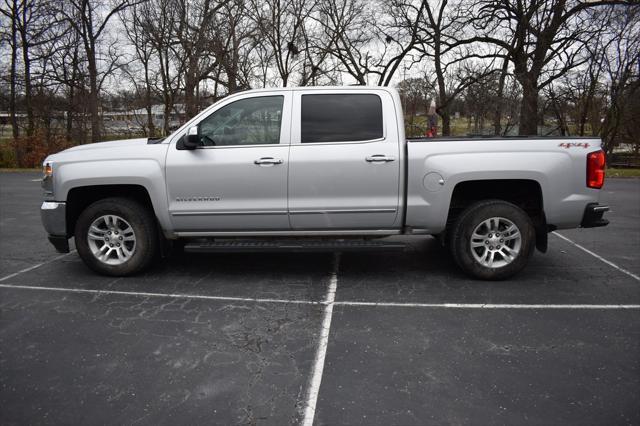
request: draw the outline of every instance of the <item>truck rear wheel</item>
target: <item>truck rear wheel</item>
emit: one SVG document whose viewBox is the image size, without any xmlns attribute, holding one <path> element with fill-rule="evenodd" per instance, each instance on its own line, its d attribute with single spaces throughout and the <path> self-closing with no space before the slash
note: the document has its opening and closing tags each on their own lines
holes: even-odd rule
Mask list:
<svg viewBox="0 0 640 426">
<path fill-rule="evenodd" d="M 535 244 L 535 231 L 532 221 L 524 211 L 515 205 L 501 200 L 486 200 L 474 204 L 469 207 L 460 215 L 455 224 L 451 235 L 450 248 L 456 263 L 467 273 L 477 278 L 488 280 L 498 280 L 507 278 L 512 276 L 524 268 L 532 254 Z"/>
<path fill-rule="evenodd" d="M 149 210 L 135 201 L 127 198 L 107 198 L 93 203 L 84 210 L 78 218 L 75 228 L 75 242 L 79 255 L 88 267 L 101 274 L 113 276 L 124 276 L 134 274 L 141 271 L 151 263 L 158 251 L 158 237 L 155 227 L 155 218 Z"/>
</svg>

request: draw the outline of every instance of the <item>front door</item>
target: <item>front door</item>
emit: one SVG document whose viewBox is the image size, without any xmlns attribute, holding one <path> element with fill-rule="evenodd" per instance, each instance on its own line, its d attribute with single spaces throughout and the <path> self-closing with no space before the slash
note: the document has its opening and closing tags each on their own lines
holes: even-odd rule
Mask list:
<svg viewBox="0 0 640 426">
<path fill-rule="evenodd" d="M 289 209 L 292 229 L 344 230 L 367 229 L 391 229 L 399 223 L 400 144 L 391 95 L 385 91 L 374 93 L 345 89 L 334 91 L 307 91 L 297 92 L 294 102 L 294 112 L 300 117 L 294 120 L 290 153 L 289 182 Z"/>
<path fill-rule="evenodd" d="M 169 148 L 166 166 L 169 208 L 175 232 L 287 230 L 289 226 L 287 210 L 287 185 L 289 138 L 288 126 L 282 126 L 290 121 L 290 97 L 288 93 L 274 95 L 260 93 L 241 98 L 233 97 L 222 104 L 197 124 L 201 146 L 194 150 L 181 149 L 180 140 Z"/>
</svg>

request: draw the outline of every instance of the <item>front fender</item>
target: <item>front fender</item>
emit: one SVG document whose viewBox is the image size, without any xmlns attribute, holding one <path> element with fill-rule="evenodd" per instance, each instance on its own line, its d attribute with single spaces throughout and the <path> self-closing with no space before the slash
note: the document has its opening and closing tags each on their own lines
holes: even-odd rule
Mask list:
<svg viewBox="0 0 640 426">
<path fill-rule="evenodd" d="M 164 173 L 163 168 L 158 161 L 151 159 L 119 159 L 117 160 L 102 160 L 64 163 L 56 165 L 54 176 L 54 194 L 57 201 L 66 201 L 70 190 L 79 187 L 99 185 L 139 185 L 146 189 L 152 204 L 156 216 L 162 228 L 168 231 L 172 230 L 168 211 Z"/>
</svg>

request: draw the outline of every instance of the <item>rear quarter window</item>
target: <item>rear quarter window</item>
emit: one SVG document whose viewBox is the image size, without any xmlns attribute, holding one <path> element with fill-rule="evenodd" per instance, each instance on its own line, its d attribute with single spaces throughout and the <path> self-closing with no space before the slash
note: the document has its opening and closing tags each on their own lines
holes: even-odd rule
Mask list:
<svg viewBox="0 0 640 426">
<path fill-rule="evenodd" d="M 363 141 L 383 138 L 383 126 L 382 103 L 379 96 L 374 94 L 312 94 L 302 95 L 301 106 L 301 143 Z"/>
</svg>

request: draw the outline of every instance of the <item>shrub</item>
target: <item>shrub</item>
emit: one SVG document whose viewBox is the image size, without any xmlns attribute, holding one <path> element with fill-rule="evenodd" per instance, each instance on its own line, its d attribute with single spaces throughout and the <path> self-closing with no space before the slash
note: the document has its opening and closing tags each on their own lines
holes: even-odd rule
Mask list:
<svg viewBox="0 0 640 426">
<path fill-rule="evenodd" d="M 41 166 L 42 162 L 47 155 L 66 149 L 73 145 L 62 136 L 58 135 L 52 135 L 47 138 L 45 134 L 40 131 L 31 136 L 22 136 L 4 143 L 0 149 L 0 166 L 14 168 L 37 168 Z"/>
</svg>

